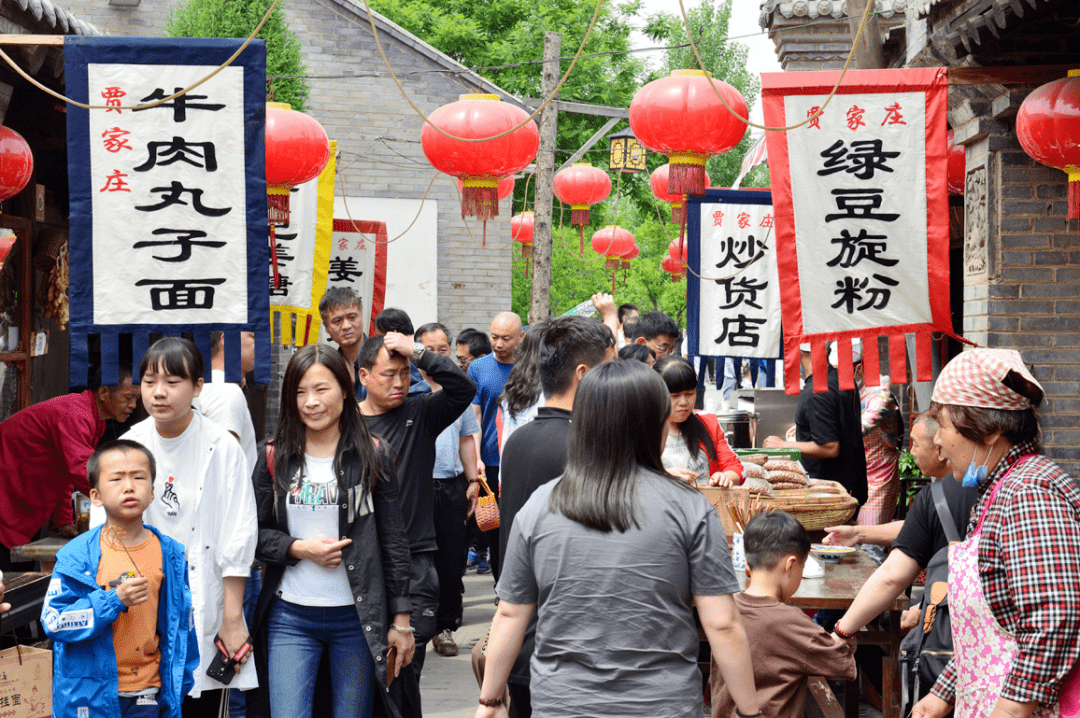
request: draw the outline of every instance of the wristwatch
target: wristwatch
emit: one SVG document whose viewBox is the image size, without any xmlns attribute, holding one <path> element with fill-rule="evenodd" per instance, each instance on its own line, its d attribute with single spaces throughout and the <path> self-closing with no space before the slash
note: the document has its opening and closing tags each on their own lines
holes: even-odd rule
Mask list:
<svg viewBox="0 0 1080 718">
<path fill-rule="evenodd" d="M 419 342 L 413 342 L 413 350 L 411 358 L 414 363 L 419 361 L 421 357 L 426 350 L 425 346 Z"/>
</svg>

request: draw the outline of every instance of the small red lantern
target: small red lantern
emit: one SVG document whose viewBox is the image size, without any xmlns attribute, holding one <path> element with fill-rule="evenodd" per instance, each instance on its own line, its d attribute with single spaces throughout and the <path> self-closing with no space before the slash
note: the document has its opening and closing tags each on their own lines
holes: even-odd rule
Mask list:
<svg viewBox="0 0 1080 718">
<path fill-rule="evenodd" d="M 963 195 L 965 190 L 966 159 L 964 146 L 954 144 L 954 131 L 950 128 L 947 132 L 947 178 L 948 190 L 953 193 Z"/>
<path fill-rule="evenodd" d="M 5 126 L 0 125 L 0 201 L 12 198 L 24 189 L 30 180 L 33 170 L 33 155 L 27 142 L 19 133 Z"/>
<path fill-rule="evenodd" d="M 661 268 L 672 276 L 672 282 L 680 282 L 683 275 L 683 267 L 680 261 L 669 255 L 663 258 L 661 262 Z"/>
<path fill-rule="evenodd" d="M 287 225 L 289 221 L 289 193 L 291 188 L 316 178 L 326 166 L 330 155 L 330 143 L 325 131 L 317 120 L 303 113 L 292 110 L 288 103 L 267 103 L 265 129 L 265 166 L 268 198 L 269 220 L 270 225 Z"/>
<path fill-rule="evenodd" d="M 484 243 L 486 247 L 486 221 L 496 216 L 499 179 L 518 173 L 534 159 L 539 146 L 539 132 L 536 124 L 523 109 L 501 102 L 499 96 L 486 94 L 468 94 L 459 96 L 459 100 L 436 109 L 428 118 L 430 123 L 453 136 L 474 140 L 492 137 L 526 122 L 508 135 L 481 142 L 466 142 L 445 136 L 426 122 L 421 132 L 421 143 L 425 156 L 435 168 L 462 180 L 462 217 L 471 216 L 480 218 L 484 223 Z"/>
<path fill-rule="evenodd" d="M 749 114 L 745 100 L 737 90 L 723 81 L 713 79 L 710 73 L 700 70 L 676 70 L 670 76 L 649 83 L 637 91 L 630 105 L 629 118 L 632 131 L 648 149 L 668 155 L 672 166 L 667 190 L 674 194 L 702 195 L 705 188 L 705 162 L 711 156 L 726 152 L 737 146 L 746 133 L 748 125 L 734 116 L 723 104 L 717 94 L 721 95 L 737 116 L 747 119 Z"/>
<path fill-rule="evenodd" d="M 491 204 L 487 201 L 485 196 L 481 198 L 481 203 L 477 216 L 485 220 L 499 216 L 499 202 L 512 194 L 515 186 L 515 180 L 512 174 L 499 179 L 497 187 L 497 201 Z M 463 180 L 457 179 L 458 190 L 464 197 L 464 189 Z"/>
<path fill-rule="evenodd" d="M 1080 70 L 1069 70 L 1067 78 L 1058 80 L 1042 85 L 1027 96 L 1018 111 L 1016 121 L 1016 129 L 1018 140 L 1027 154 L 1040 163 L 1065 171 L 1068 175 L 1068 219 L 1080 219 Z"/>
<path fill-rule="evenodd" d="M 609 196 L 611 191 L 611 180 L 606 172 L 587 163 L 576 163 L 556 173 L 553 180 L 553 190 L 556 197 L 562 202 L 571 205 L 571 225 L 580 226 L 580 253 L 584 254 L 583 226 L 590 223 L 590 206 L 601 202 Z"/>
<path fill-rule="evenodd" d="M 670 164 L 664 164 L 657 168 L 650 177 L 650 186 L 654 195 L 659 199 L 670 204 L 672 208 L 671 223 L 676 224 L 682 224 L 684 216 L 683 210 L 687 196 L 686 194 L 679 195 L 668 192 Z M 705 177 L 705 188 L 711 188 L 711 179 L 706 172 Z"/>
<path fill-rule="evenodd" d="M 511 229 L 512 237 L 515 242 L 521 243 L 521 256 L 526 259 L 526 273 L 529 274 L 529 265 L 532 254 L 532 250 L 534 227 L 534 211 L 526 211 L 521 214 L 511 217 Z"/>
<path fill-rule="evenodd" d="M 289 197 L 291 188 L 318 177 L 328 162 L 330 155 L 330 143 L 325 131 L 317 120 L 303 113 L 292 110 L 288 103 L 267 103 L 265 123 L 265 168 L 267 185 L 268 217 L 270 228 L 270 250 L 275 290 L 280 286 L 275 227 L 290 224 Z"/>
<path fill-rule="evenodd" d="M 675 262 L 679 262 L 680 267 L 686 266 L 688 254 L 687 253 L 687 246 L 685 242 L 681 242 L 681 238 L 672 241 L 669 245 L 668 252 L 670 258 Z"/>
<path fill-rule="evenodd" d="M 614 293 L 615 279 L 615 271 L 621 267 L 621 258 L 635 247 L 634 236 L 627 230 L 611 224 L 593 233 L 591 241 L 592 249 L 606 258 L 605 269 L 612 271 L 612 289 Z"/>
</svg>

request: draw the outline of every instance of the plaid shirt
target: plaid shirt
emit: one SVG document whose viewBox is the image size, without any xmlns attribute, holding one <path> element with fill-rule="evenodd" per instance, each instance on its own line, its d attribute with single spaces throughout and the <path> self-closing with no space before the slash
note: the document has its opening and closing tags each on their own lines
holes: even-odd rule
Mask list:
<svg viewBox="0 0 1080 718">
<path fill-rule="evenodd" d="M 1022 703 L 1037 701 L 1048 707 L 1056 701 L 1063 680 L 1080 656 L 1080 486 L 1047 457 L 1034 455 L 1006 478 L 982 525 L 978 556 L 980 582 L 986 601 L 999 624 L 1017 639 L 1019 652 L 1001 688 L 1001 697 Z M 1034 441 L 1013 446 L 979 489 L 983 497 L 972 512 L 967 532 L 971 536 L 992 487 L 1021 457 L 1039 451 Z M 949 663 L 931 692 L 952 703 L 957 687 L 955 659 Z"/>
</svg>

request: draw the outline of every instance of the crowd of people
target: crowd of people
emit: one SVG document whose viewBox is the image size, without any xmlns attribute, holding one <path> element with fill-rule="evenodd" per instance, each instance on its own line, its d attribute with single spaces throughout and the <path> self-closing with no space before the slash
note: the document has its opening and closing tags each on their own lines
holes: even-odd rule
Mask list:
<svg viewBox="0 0 1080 718">
<path fill-rule="evenodd" d="M 858 390 L 843 391 L 831 366 L 825 392 L 814 392 L 809 347 L 801 355 L 806 382 L 790 436 L 766 438 L 765 447 L 800 449 L 809 474 L 841 482 L 863 506 L 856 525 L 830 528 L 827 543 L 891 545 L 894 549 L 844 614 L 816 623 L 788 603 L 801 582 L 811 540 L 796 519 L 777 510 L 756 516 L 745 526 L 746 588 L 741 591 L 719 514 L 694 485 L 740 486 L 745 474 L 715 415 L 698 411 L 701 370 L 677 352 L 682 332 L 670 317 L 594 296 L 598 317 L 561 316 L 524 327 L 517 314 L 500 312 L 485 331 L 413 323 L 403 310 L 384 309 L 365 333 L 360 300 L 347 289 L 331 289 L 318 307 L 334 345 L 314 344 L 292 353 L 280 385 L 280 413 L 272 439 L 258 443 L 240 387 L 224 382 L 224 340 L 215 335 L 208 383 L 203 355 L 187 338 L 161 338 L 119 382 L 34 406 L 0 424 L 4 480 L 0 570 L 18 570 L 9 553 L 50 521 L 73 537 L 59 553 L 40 620 L 55 647 L 54 715 L 163 716 L 422 716 L 421 676 L 428 644 L 441 655 L 457 655 L 465 568 L 493 574 L 499 605 L 484 646 L 477 716 L 701 716 L 699 626 L 712 651 L 711 706 L 714 718 L 801 717 L 809 675 L 854 679 L 857 634 L 925 570 L 946 566 L 954 644 L 937 665 L 921 665 L 913 715 L 1006 718 L 1066 715 L 1080 701 L 1080 486 L 1038 451 L 1040 386 L 1014 351 L 974 349 L 945 365 L 929 408 L 911 427 L 911 453 L 934 483 L 919 494 L 904 521 L 891 521 L 902 420 L 889 388 L 864 386 L 859 346 L 852 347 Z M 502 525 L 483 532 L 473 518 L 482 484 L 497 494 Z M 75 536 L 69 503 L 72 489 L 87 492 L 94 506 L 90 530 Z M 102 441 L 105 418 L 127 418 L 140 398 L 149 416 L 115 440 Z M 905 626 L 925 621 L 925 604 L 904 615 Z M 243 337 L 241 360 L 250 369 L 253 337 Z"/>
</svg>

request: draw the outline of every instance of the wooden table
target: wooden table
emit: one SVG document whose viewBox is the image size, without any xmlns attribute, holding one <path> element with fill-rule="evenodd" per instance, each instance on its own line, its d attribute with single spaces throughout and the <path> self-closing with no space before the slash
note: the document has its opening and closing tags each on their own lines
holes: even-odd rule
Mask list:
<svg viewBox="0 0 1080 718">
<path fill-rule="evenodd" d="M 820 578 L 804 578 L 799 589 L 790 601 L 791 605 L 804 609 L 847 609 L 868 579 L 877 570 L 877 565 L 860 549 L 837 564 L 824 564 L 824 576 Z M 882 662 L 882 718 L 900 718 L 900 698 L 901 684 L 898 658 L 901 635 L 899 631 L 900 613 L 908 607 L 910 599 L 902 593 L 888 608 L 889 629 L 873 624 L 858 633 L 858 644 L 880 646 L 884 651 Z M 860 695 L 858 680 L 846 682 L 844 714 L 846 718 L 857 718 Z M 738 572 L 741 587 L 745 588 L 746 578 L 742 572 Z M 822 710 L 829 716 L 829 712 L 819 699 Z"/>
<path fill-rule="evenodd" d="M 5 591 L 4 602 L 12 604 L 12 610 L 3 616 L 3 632 L 9 631 L 9 620 L 17 628 L 24 626 L 40 618 L 51 575 L 46 573 L 24 572 L 5 572 L 3 578 Z"/>
<path fill-rule="evenodd" d="M 41 563 L 42 572 L 51 572 L 55 561 L 56 553 L 71 540 L 60 536 L 53 536 L 40 539 L 23 546 L 19 546 L 11 548 L 11 559 L 13 563 L 34 561 Z"/>
</svg>

